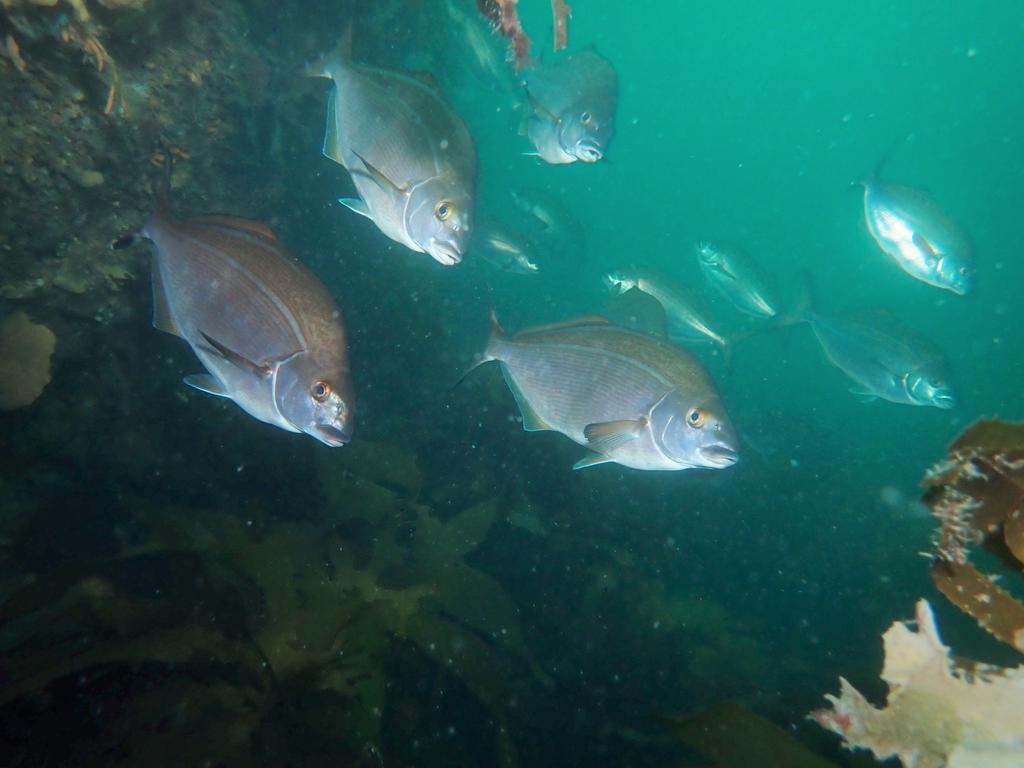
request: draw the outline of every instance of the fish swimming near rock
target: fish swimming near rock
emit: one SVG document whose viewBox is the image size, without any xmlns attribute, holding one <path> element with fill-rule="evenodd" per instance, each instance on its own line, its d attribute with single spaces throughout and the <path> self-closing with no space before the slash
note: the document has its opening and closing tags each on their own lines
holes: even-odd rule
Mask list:
<svg viewBox="0 0 1024 768">
<path fill-rule="evenodd" d="M 525 130 L 539 157 L 549 164 L 564 164 L 579 161 L 593 164 L 604 157 L 612 134 L 618 87 L 616 73 L 610 62 L 591 48 L 571 55 L 556 57 L 524 72 L 524 83 L 532 110 Z"/>
<path fill-rule="evenodd" d="M 338 307 L 322 282 L 281 244 L 273 230 L 262 222 L 224 215 L 199 215 L 184 219 L 174 219 L 166 201 L 166 186 L 156 210 L 138 232 L 118 240 L 114 247 L 122 247 L 144 237 L 155 245 L 152 270 L 153 326 L 186 340 L 209 373 L 186 376 L 185 383 L 201 391 L 232 400 L 251 416 L 288 431 L 305 433 L 334 448 L 351 441 L 354 399 L 349 367 L 346 330 Z"/>
<path fill-rule="evenodd" d="M 973 249 L 969 236 L 959 223 L 949 216 L 927 192 L 908 186 L 880 181 L 875 173 L 872 177 L 860 183 L 864 190 L 864 211 L 868 231 L 883 252 L 890 256 L 907 274 L 927 284 L 963 295 L 970 291 L 974 280 Z"/>
<path fill-rule="evenodd" d="M 885 310 L 870 310 L 843 315 L 830 316 L 806 309 L 798 319 L 809 323 L 828 360 L 857 384 L 850 391 L 867 400 L 878 398 L 900 404 L 950 409 L 956 406 L 956 397 L 950 382 L 950 371 L 942 353 L 929 341 Z"/>
<path fill-rule="evenodd" d="M 644 334 L 611 325 L 601 317 L 589 317 L 532 329 L 508 337 L 492 317 L 492 333 L 480 364 L 497 360 L 522 413 L 524 430 L 556 430 L 591 451 L 575 465 L 576 469 L 612 462 L 640 470 L 679 470 L 693 468 L 726 468 L 738 460 L 736 435 L 710 377 L 695 359 L 677 346 Z"/>
<path fill-rule="evenodd" d="M 613 294 L 621 294 L 633 289 L 646 293 L 658 301 L 664 309 L 668 323 L 668 333 L 671 339 L 679 341 L 706 340 L 714 343 L 724 350 L 729 346 L 729 340 L 714 330 L 700 299 L 697 295 L 672 278 L 648 269 L 631 269 L 612 270 L 605 277 L 605 282 Z"/>
<path fill-rule="evenodd" d="M 385 235 L 417 252 L 426 253 L 447 267 L 459 263 L 468 248 L 476 197 L 477 157 L 474 142 L 465 124 L 433 86 L 411 75 L 354 63 L 350 57 L 351 33 L 347 33 L 337 49 L 306 70 L 310 75 L 330 78 L 334 85 L 328 103 L 323 154 L 343 166 L 351 175 L 360 198 L 339 198 L 339 203 L 372 220 Z"/>
<path fill-rule="evenodd" d="M 732 245 L 717 245 L 707 242 L 702 242 L 697 245 L 698 262 L 707 281 L 738 310 L 754 317 L 771 318 L 778 314 L 778 305 L 774 296 L 774 291 L 764 270 L 744 251 Z"/>
<path fill-rule="evenodd" d="M 494 220 L 486 218 L 480 218 L 475 228 L 470 253 L 477 254 L 491 265 L 504 272 L 527 275 L 536 274 L 539 270 L 532 241 Z"/>
</svg>

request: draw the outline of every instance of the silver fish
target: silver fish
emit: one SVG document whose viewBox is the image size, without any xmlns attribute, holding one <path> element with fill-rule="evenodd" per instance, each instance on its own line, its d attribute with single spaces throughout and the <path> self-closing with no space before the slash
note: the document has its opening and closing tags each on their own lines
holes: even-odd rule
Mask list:
<svg viewBox="0 0 1024 768">
<path fill-rule="evenodd" d="M 695 359 L 679 348 L 650 336 L 611 325 L 601 318 L 583 318 L 575 321 L 523 331 L 509 338 L 495 322 L 482 362 L 499 361 L 505 378 L 522 412 L 524 430 L 551 430 L 559 432 L 592 451 L 573 467 L 577 469 L 610 462 L 641 470 L 679 470 L 697 467 L 728 468 L 738 460 L 736 435 L 709 376 Z"/>
<path fill-rule="evenodd" d="M 545 190 L 536 188 L 510 189 L 510 196 L 514 207 L 523 217 L 533 236 L 551 256 L 564 260 L 582 260 L 585 256 L 586 240 L 583 228 L 577 219 L 558 197 Z"/>
<path fill-rule="evenodd" d="M 484 260 L 503 271 L 518 274 L 536 274 L 540 268 L 535 260 L 532 243 L 527 239 L 508 228 L 491 219 L 480 218 L 475 229 L 470 252 L 479 254 Z"/>
<path fill-rule="evenodd" d="M 668 323 L 669 336 L 675 340 L 686 340 L 703 339 L 711 341 L 724 349 L 729 345 L 728 340 L 713 329 L 706 317 L 706 313 L 698 296 L 673 279 L 646 269 L 625 269 L 609 272 L 605 277 L 605 282 L 613 294 L 621 294 L 634 288 L 655 298 L 664 309 Z"/>
<path fill-rule="evenodd" d="M 603 157 L 612 134 L 617 98 L 617 76 L 610 62 L 593 50 L 585 50 L 574 54 L 556 58 L 524 73 L 524 82 L 532 109 L 527 125 L 527 135 L 542 160 L 552 164 L 561 164 L 579 161 L 594 163 Z"/>
<path fill-rule="evenodd" d="M 308 74 L 332 78 L 334 85 L 329 99 L 323 154 L 348 169 L 361 198 L 338 200 L 348 208 L 370 218 L 387 236 L 417 252 L 427 253 L 446 267 L 460 262 L 468 246 L 476 194 L 477 158 L 474 143 L 464 123 L 433 87 L 407 74 L 354 63 L 347 54 L 348 34 L 338 49 L 310 68 Z"/>
<path fill-rule="evenodd" d="M 185 383 L 201 391 L 232 400 L 251 416 L 290 432 L 305 432 L 331 447 L 346 444 L 352 436 L 354 400 L 348 361 L 346 332 L 339 309 L 323 284 L 280 243 L 270 227 L 260 222 L 222 215 L 202 215 L 183 220 L 174 219 L 163 200 L 137 235 L 155 244 L 152 273 L 155 328 L 185 339 L 209 373 L 186 376 Z"/>
<path fill-rule="evenodd" d="M 865 219 L 869 232 L 880 248 L 911 276 L 927 284 L 963 295 L 971 289 L 974 275 L 971 239 L 960 225 L 941 209 L 927 192 L 907 186 L 883 182 L 873 178 L 863 182 Z"/>
<path fill-rule="evenodd" d="M 778 309 L 770 283 L 764 271 L 746 252 L 732 246 L 702 242 L 697 245 L 698 262 L 708 282 L 739 310 L 755 317 L 770 318 L 778 315 Z"/>
<path fill-rule="evenodd" d="M 506 54 L 507 45 L 505 41 L 471 3 L 454 0 L 444 0 L 445 9 L 450 19 L 449 27 L 453 33 L 454 50 L 460 50 L 473 65 L 471 69 L 480 75 L 485 84 L 505 90 L 511 90 L 514 84 L 512 68 Z"/>
<path fill-rule="evenodd" d="M 850 391 L 867 399 L 880 398 L 894 403 L 950 409 L 956 406 L 956 397 L 951 385 L 948 367 L 941 353 L 928 341 L 883 309 L 841 316 L 830 316 L 807 310 L 800 319 L 810 324 L 818 341 L 829 360 L 859 386 Z"/>
</svg>

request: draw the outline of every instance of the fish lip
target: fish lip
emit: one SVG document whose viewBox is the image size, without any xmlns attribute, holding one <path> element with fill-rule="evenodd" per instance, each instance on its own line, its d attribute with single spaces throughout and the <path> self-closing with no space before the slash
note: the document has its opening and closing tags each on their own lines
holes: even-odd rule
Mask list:
<svg viewBox="0 0 1024 768">
<path fill-rule="evenodd" d="M 946 410 L 956 408 L 956 397 L 952 395 L 937 395 L 933 398 L 933 402 L 937 408 Z"/>
<path fill-rule="evenodd" d="M 716 468 L 725 468 L 734 465 L 739 459 L 738 451 L 731 447 L 722 443 L 699 447 L 698 452 L 703 461 L 705 466 Z"/>
<path fill-rule="evenodd" d="M 322 442 L 331 447 L 339 447 L 344 445 L 351 441 L 352 435 L 352 431 L 351 427 L 338 428 L 331 425 L 323 424 L 317 424 L 314 426 L 315 436 Z"/>
<path fill-rule="evenodd" d="M 453 266 L 459 264 L 462 259 L 462 254 L 458 246 L 451 242 L 444 241 L 433 239 L 427 249 L 427 251 L 436 261 L 445 266 Z"/>
<path fill-rule="evenodd" d="M 584 162 L 591 163 L 597 162 L 603 158 L 603 153 L 599 145 L 591 141 L 579 141 L 575 148 L 574 155 L 580 160 Z"/>
</svg>

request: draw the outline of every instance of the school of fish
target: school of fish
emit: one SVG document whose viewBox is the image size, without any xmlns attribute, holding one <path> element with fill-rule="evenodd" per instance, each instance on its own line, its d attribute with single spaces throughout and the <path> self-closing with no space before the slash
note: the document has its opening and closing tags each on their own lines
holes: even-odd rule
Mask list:
<svg viewBox="0 0 1024 768">
<path fill-rule="evenodd" d="M 627 263 L 602 275 L 614 303 L 641 297 L 658 317 L 626 327 L 592 315 L 506 335 L 493 316 L 491 336 L 477 364 L 497 362 L 520 412 L 525 431 L 556 430 L 587 450 L 575 469 L 611 463 L 639 470 L 725 469 L 740 460 L 740 441 L 710 374 L 685 347 L 708 341 L 724 355 L 744 339 L 801 324 L 809 326 L 826 359 L 849 377 L 857 397 L 949 410 L 957 405 L 948 363 L 936 346 L 884 309 L 832 315 L 810 305 L 808 284 L 800 301 L 784 303 L 773 278 L 748 251 L 733 243 L 704 241 L 677 256 L 678 274 Z M 208 214 L 179 219 L 169 209 L 169 167 L 163 191 L 150 218 L 135 232 L 114 243 L 119 247 L 144 239 L 152 242 L 153 325 L 186 341 L 206 371 L 185 376 L 187 386 L 232 401 L 254 418 L 288 431 L 308 434 L 329 447 L 343 446 L 353 438 L 355 398 L 343 314 L 322 282 L 287 250 L 267 224 L 238 217 Z M 330 79 L 322 153 L 346 171 L 355 193 L 338 199 L 345 208 L 368 219 L 384 236 L 449 268 L 476 257 L 505 275 L 530 276 L 568 262 L 578 271 L 586 261 L 585 229 L 557 196 L 546 189 L 508 189 L 496 214 L 478 215 L 478 157 L 472 134 L 436 84 L 413 74 L 364 64 L 354 58 L 350 30 L 335 49 L 307 67 L 307 75 Z M 532 63 L 518 76 L 530 152 L 522 152 L 511 138 L 508 149 L 552 166 L 600 162 L 608 156 L 618 98 L 618 80 L 613 64 L 590 46 Z M 862 183 L 866 228 L 882 252 L 911 277 L 927 285 L 964 296 L 976 278 L 970 237 L 926 191 L 880 179 L 877 171 Z M 473 14 L 448 0 L 445 5 L 484 78 L 513 79 Z M 722 332 L 709 300 L 746 319 L 747 329 L 730 337 Z"/>
</svg>

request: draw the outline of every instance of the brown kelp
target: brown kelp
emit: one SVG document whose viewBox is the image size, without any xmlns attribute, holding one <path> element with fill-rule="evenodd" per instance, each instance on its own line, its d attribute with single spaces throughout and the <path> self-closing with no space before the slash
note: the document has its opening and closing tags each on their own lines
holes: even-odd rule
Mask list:
<svg viewBox="0 0 1024 768">
<path fill-rule="evenodd" d="M 419 499 L 422 473 L 413 454 L 390 444 L 363 442 L 343 453 L 318 453 L 325 504 L 302 520 L 281 518 L 257 504 L 238 509 L 156 506 L 140 497 L 125 497 L 133 520 L 117 553 L 31 576 L 0 605 L 0 681 L 0 712 L 9 717 L 77 680 L 138 687 L 125 694 L 122 716 L 107 715 L 105 730 L 84 749 L 108 749 L 120 733 L 132 736 L 121 752 L 137 764 L 166 764 L 159 751 L 176 738 L 187 756 L 214 748 L 217 761 L 244 765 L 303 761 L 293 753 L 296 738 L 281 731 L 298 727 L 338 764 L 356 765 L 364 751 L 387 750 L 387 726 L 401 686 L 393 686 L 396 658 L 430 671 L 438 685 L 458 684 L 493 724 L 491 765 L 512 765 L 515 756 L 506 722 L 509 704 L 523 687 L 544 691 L 550 682 L 529 655 L 515 606 L 496 581 L 466 562 L 499 518 L 497 505 L 489 500 L 455 512 L 444 521 Z M 160 720 L 159 701 L 181 701 L 174 720 Z M 223 732 L 213 740 L 211 727 Z"/>
<path fill-rule="evenodd" d="M 940 522 L 931 574 L 936 587 L 952 602 L 996 638 L 1024 653 L 1024 604 L 970 562 L 971 547 L 981 545 L 990 550 L 1011 570 L 1024 571 L 1024 425 L 984 419 L 972 425 L 952 443 L 949 456 L 929 470 L 923 482 L 926 489 L 924 500 Z"/>
</svg>

